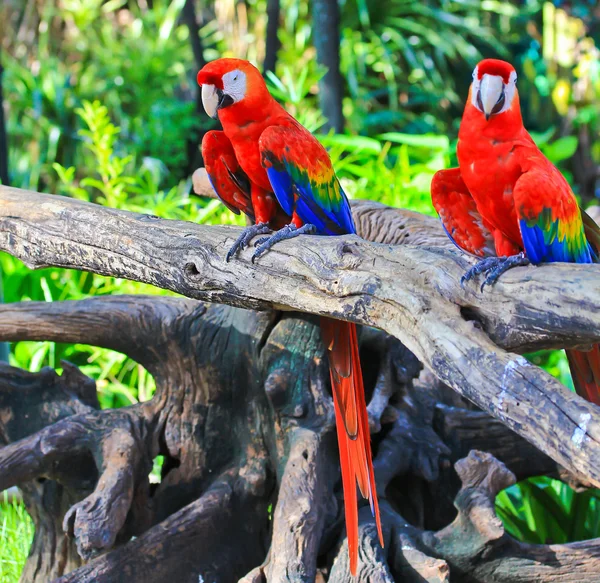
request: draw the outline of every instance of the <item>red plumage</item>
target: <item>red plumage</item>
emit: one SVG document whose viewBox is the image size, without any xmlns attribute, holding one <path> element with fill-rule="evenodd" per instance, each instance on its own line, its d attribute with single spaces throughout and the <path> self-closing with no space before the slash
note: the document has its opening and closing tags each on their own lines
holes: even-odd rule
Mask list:
<svg viewBox="0 0 600 583">
<path fill-rule="evenodd" d="M 203 140 L 203 154 L 208 174 L 219 197 L 234 212 L 242 211 L 258 224 L 265 223 L 275 228 L 283 226 L 281 219 L 291 214 L 294 225 L 299 228 L 306 222 L 314 223 L 318 234 L 338 234 L 354 230 L 348 202 L 335 176 L 328 154 L 320 143 L 272 98 L 258 70 L 245 60 L 220 59 L 205 66 L 198 74 L 198 84 L 214 86 L 206 92 L 209 109 L 214 106 L 224 132 L 209 132 Z M 368 419 L 359 355 L 356 326 L 351 323 L 323 318 L 320 324 L 329 360 L 339 445 L 351 573 L 356 574 L 358 555 L 358 505 L 356 485 L 370 502 L 382 547 L 383 539 L 373 470 Z M 240 247 L 248 242 L 242 235 Z"/>
<path fill-rule="evenodd" d="M 515 71 L 513 66 L 507 62 L 496 59 L 484 59 L 477 65 L 477 76 L 480 80 L 485 74 L 500 76 L 505 84 L 508 84 L 510 80 L 510 75 Z"/>
<path fill-rule="evenodd" d="M 432 200 L 449 235 L 461 249 L 481 257 L 497 256 L 506 257 L 524 253 L 532 263 L 559 261 L 591 262 L 600 248 L 600 229 L 579 208 L 572 190 L 560 172 L 541 152 L 523 125 L 516 86 L 516 72 L 510 63 L 489 59 L 481 62 L 475 70 L 460 128 L 457 150 L 459 168 L 437 172 L 432 182 Z M 567 351 L 575 388 L 580 395 L 600 405 L 600 349 L 595 345 L 591 351 Z"/>
</svg>

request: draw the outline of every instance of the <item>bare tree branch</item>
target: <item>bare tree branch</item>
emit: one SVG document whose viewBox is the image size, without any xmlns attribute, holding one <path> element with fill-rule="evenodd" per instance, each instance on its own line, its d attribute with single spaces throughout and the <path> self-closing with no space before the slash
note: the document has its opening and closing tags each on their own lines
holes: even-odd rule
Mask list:
<svg viewBox="0 0 600 583">
<path fill-rule="evenodd" d="M 247 562 L 249 556 L 258 561 L 260 554 L 260 545 L 256 530 L 252 525 L 253 521 L 258 522 L 254 514 L 256 510 L 248 500 L 239 498 L 234 492 L 235 474 L 231 472 L 225 474 L 215 481 L 200 498 L 172 515 L 160 524 L 146 531 L 138 538 L 113 551 L 98 558 L 59 579 L 56 583 L 90 583 L 102 580 L 106 581 L 119 580 L 125 573 L 132 581 L 177 581 L 183 583 L 196 583 L 200 581 L 233 581 L 233 575 L 239 568 L 239 563 Z M 201 572 L 195 571 L 196 567 L 181 560 L 181 549 L 196 546 L 197 562 L 206 566 Z M 173 531 L 174 535 L 165 539 L 164 535 L 165 529 Z M 241 541 L 245 543 L 243 552 L 239 552 Z"/>
<path fill-rule="evenodd" d="M 162 298 L 159 303 L 154 296 L 117 296 L 99 296 L 85 300 L 57 302 L 26 302 L 0 305 L 0 341 L 47 341 L 90 344 L 115 350 L 128 355 L 151 370 L 155 370 L 156 352 L 166 340 L 163 330 L 180 315 L 202 308 L 192 300 L 182 303 L 181 298 Z M 128 331 L 127 335 L 114 334 L 115 329 Z M 139 322 L 145 323 L 140 327 Z"/>
</svg>

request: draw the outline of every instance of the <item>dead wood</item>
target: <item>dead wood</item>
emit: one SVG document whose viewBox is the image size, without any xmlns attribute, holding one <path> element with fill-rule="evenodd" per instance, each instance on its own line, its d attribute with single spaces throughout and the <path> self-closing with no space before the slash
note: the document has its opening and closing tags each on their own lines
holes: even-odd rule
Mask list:
<svg viewBox="0 0 600 583">
<path fill-rule="evenodd" d="M 463 485 L 456 498 L 455 504 L 458 510 L 458 515 L 452 524 L 432 535 L 423 532 L 421 540 L 427 551 L 442 557 L 448 562 L 453 581 L 485 583 L 551 583 L 555 582 L 590 583 L 597 581 L 600 567 L 600 539 L 561 545 L 531 545 L 520 543 L 505 533 L 502 523 L 495 514 L 494 507 L 495 496 L 501 490 L 515 482 L 515 476 L 500 462 L 490 454 L 474 451 L 454 465 Z"/>
<path fill-rule="evenodd" d="M 565 390 L 556 380 L 513 353 L 500 349 L 523 350 L 535 347 L 582 345 L 600 339 L 600 312 L 597 308 L 600 272 L 595 266 L 556 265 L 516 269 L 507 274 L 493 289 L 480 294 L 476 285 L 462 289 L 458 282 L 467 264 L 464 257 L 438 248 L 367 243 L 354 237 L 336 238 L 303 237 L 301 241 L 283 244 L 254 266 L 245 255 L 226 265 L 222 259 L 237 229 L 224 227 L 206 227 L 113 210 L 75 200 L 0 187 L 0 247 L 23 259 L 29 266 L 58 265 L 140 280 L 196 298 L 254 308 L 287 308 L 334 316 L 378 327 L 398 338 L 444 382 L 500 420 L 573 473 L 600 485 L 600 431 L 597 408 Z M 376 220 L 358 216 L 357 223 L 378 224 L 389 211 L 409 231 L 412 220 L 425 232 L 424 221 L 405 213 L 382 209 Z"/>
<path fill-rule="evenodd" d="M 45 340 L 89 343 L 121 351 L 145 366 L 157 380 L 157 392 L 151 401 L 116 411 L 98 411 L 94 383 L 66 363 L 62 377 L 48 370 L 35 376 L 6 366 L 0 374 L 0 488 L 21 483 L 39 530 L 23 581 L 140 581 L 348 582 L 349 575 L 327 368 L 317 318 L 276 310 L 299 310 L 338 317 L 386 330 L 362 329 L 361 346 L 386 546 L 381 550 L 367 505 L 360 509 L 360 581 L 456 582 L 592 581 L 600 566 L 597 541 L 559 545 L 523 545 L 505 534 L 492 506 L 495 494 L 518 476 L 553 475 L 584 484 L 600 483 L 598 411 L 510 350 L 577 345 L 600 338 L 600 316 L 592 308 L 600 279 L 597 269 L 567 271 L 561 266 L 515 270 L 483 296 L 474 286 L 463 290 L 458 283 L 467 260 L 451 251 L 435 219 L 366 202 L 353 207 L 360 232 L 379 243 L 306 237 L 281 247 L 254 266 L 245 257 L 226 265 L 221 257 L 237 232 L 234 228 L 200 226 L 125 213 L 65 199 L 0 188 L 0 246 L 34 266 L 55 264 L 145 281 L 195 297 L 263 311 L 257 312 L 170 297 L 106 297 L 74 302 L 0 305 L 0 341 Z M 161 484 L 150 485 L 147 477 L 154 457 L 165 456 Z M 52 540 L 54 552 L 42 559 L 45 540 Z M 541 309 L 540 294 L 556 303 Z M 422 366 L 408 348 L 429 368 L 416 382 Z M 477 412 L 459 394 L 485 409 Z"/>
<path fill-rule="evenodd" d="M 19 339 L 16 324 L 28 309 L 35 326 L 20 329 L 27 338 L 41 338 L 48 333 L 64 342 L 81 341 L 86 320 L 104 322 L 104 327 L 115 330 L 113 324 L 126 322 L 126 353 L 138 355 L 152 370 L 159 384 L 153 401 L 114 411 L 97 411 L 93 383 L 68 364 L 61 378 L 49 371 L 34 375 L 5 366 L 0 387 L 3 439 L 11 444 L 0 450 L 0 475 L 3 487 L 26 480 L 25 493 L 44 476 L 43 487 L 61 488 L 68 505 L 55 503 L 52 524 L 59 549 L 72 549 L 71 539 L 87 563 L 66 576 L 82 559 L 71 550 L 67 564 L 47 560 L 47 570 L 22 580 L 72 582 L 127 580 L 153 583 L 175 577 L 179 581 L 270 581 L 348 581 L 348 567 L 341 508 L 331 400 L 327 388 L 327 369 L 317 319 L 199 304 L 185 299 L 118 296 L 55 304 L 35 303 L 3 306 L 0 340 Z M 386 431 L 375 434 L 376 468 L 387 548 L 380 549 L 368 507 L 361 508 L 360 581 L 445 581 L 468 560 L 472 542 L 458 536 L 455 550 L 448 542 L 455 525 L 434 535 L 421 528 L 436 518 L 418 521 L 427 512 L 415 510 L 414 479 L 430 484 L 431 491 L 443 493 L 429 502 L 436 515 L 453 517 L 447 507 L 457 493 L 448 484 L 448 459 L 458 459 L 464 446 L 493 445 L 483 428 L 492 421 L 485 414 L 442 403 L 456 400 L 429 375 L 413 386 L 421 367 L 411 354 L 390 336 L 366 329 L 360 339 L 371 411 L 381 409 L 382 392 L 387 404 L 373 422 Z M 538 457 L 548 460 L 546 469 L 556 466 L 515 434 L 499 425 L 492 434 L 507 445 L 496 449 L 513 465 L 524 468 Z M 476 478 L 463 479 L 463 490 L 488 479 L 490 464 L 477 455 L 467 464 Z M 159 453 L 166 456 L 161 485 L 148 486 L 149 461 Z M 561 556 L 553 565 L 562 572 L 577 559 L 581 543 L 560 546 Z M 498 572 L 530 550 L 511 540 L 506 564 L 501 555 L 494 567 Z M 510 581 L 492 578 L 483 558 L 477 581 Z M 89 334 L 104 345 L 115 346 L 109 337 L 91 329 Z M 63 417 L 52 412 L 68 395 L 70 401 Z M 489 513 L 492 488 L 479 498 Z M 27 568 L 33 568 L 42 549 L 37 545 Z M 461 440 L 455 437 L 459 419 L 466 419 Z M 60 532 L 60 508 L 66 511 L 65 534 Z M 123 479 L 99 479 L 107 470 L 109 478 L 119 472 Z M 472 535 L 479 549 L 481 535 L 475 528 Z M 41 412 L 26 424 L 33 406 Z M 271 523 L 266 506 L 275 501 Z M 436 548 L 444 542 L 444 554 Z"/>
</svg>

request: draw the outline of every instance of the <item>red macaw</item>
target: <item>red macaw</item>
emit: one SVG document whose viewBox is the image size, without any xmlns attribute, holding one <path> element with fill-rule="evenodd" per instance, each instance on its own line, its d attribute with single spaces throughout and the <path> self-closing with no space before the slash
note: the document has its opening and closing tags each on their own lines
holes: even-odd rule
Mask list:
<svg viewBox="0 0 600 583">
<path fill-rule="evenodd" d="M 197 81 L 202 87 L 202 101 L 207 114 L 221 122 L 224 131 L 211 131 L 204 136 L 202 148 L 206 169 L 217 194 L 226 205 L 235 212 L 243 211 L 255 224 L 245 229 L 228 254 L 227 259 L 246 246 L 255 235 L 269 232 L 271 227 L 279 228 L 286 217 L 292 220 L 273 235 L 258 241 L 253 260 L 262 254 L 278 241 L 306 233 L 325 235 L 339 235 L 356 232 L 348 201 L 335 174 L 327 152 L 315 137 L 282 108 L 270 94 L 260 72 L 247 61 L 235 59 L 220 59 L 207 64 L 198 74 Z M 369 500 L 382 546 L 383 541 L 371 454 L 369 427 L 355 324 L 323 318 L 321 324 L 322 336 L 328 353 L 340 456 L 351 572 L 356 573 L 358 553 L 358 507 L 356 489 L 357 482 L 363 496 Z"/>
<path fill-rule="evenodd" d="M 558 261 L 581 263 L 597 262 L 600 248 L 600 229 L 588 215 L 579 208 L 571 188 L 560 172 L 541 152 L 523 125 L 516 85 L 517 75 L 512 65 L 501 60 L 487 59 L 479 63 L 473 73 L 473 79 L 460 127 L 457 151 L 459 168 L 440 171 L 434 176 L 431 187 L 432 201 L 449 236 L 459 248 L 482 259 L 462 277 L 464 282 L 483 272 L 487 277 L 480 288 L 494 283 L 503 272 L 514 266 Z M 600 346 L 596 345 L 589 351 L 568 350 L 567 354 L 576 392 L 593 403 L 600 404 Z"/>
</svg>

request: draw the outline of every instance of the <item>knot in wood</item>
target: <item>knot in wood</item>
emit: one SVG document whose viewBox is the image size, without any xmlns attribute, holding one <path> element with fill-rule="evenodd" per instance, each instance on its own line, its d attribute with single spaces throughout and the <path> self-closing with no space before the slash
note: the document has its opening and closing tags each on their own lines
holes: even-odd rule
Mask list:
<svg viewBox="0 0 600 583">
<path fill-rule="evenodd" d="M 340 260 L 340 269 L 354 269 L 361 265 L 364 259 L 364 254 L 358 241 L 342 241 L 336 246 L 335 253 Z"/>
<path fill-rule="evenodd" d="M 274 408 L 278 409 L 285 405 L 288 384 L 291 377 L 291 371 L 284 368 L 278 368 L 270 372 L 264 384 L 265 391 Z"/>
<path fill-rule="evenodd" d="M 189 262 L 185 264 L 184 268 L 186 275 L 190 276 L 191 277 L 196 277 L 200 275 L 200 273 L 195 263 L 193 262 Z"/>
</svg>

